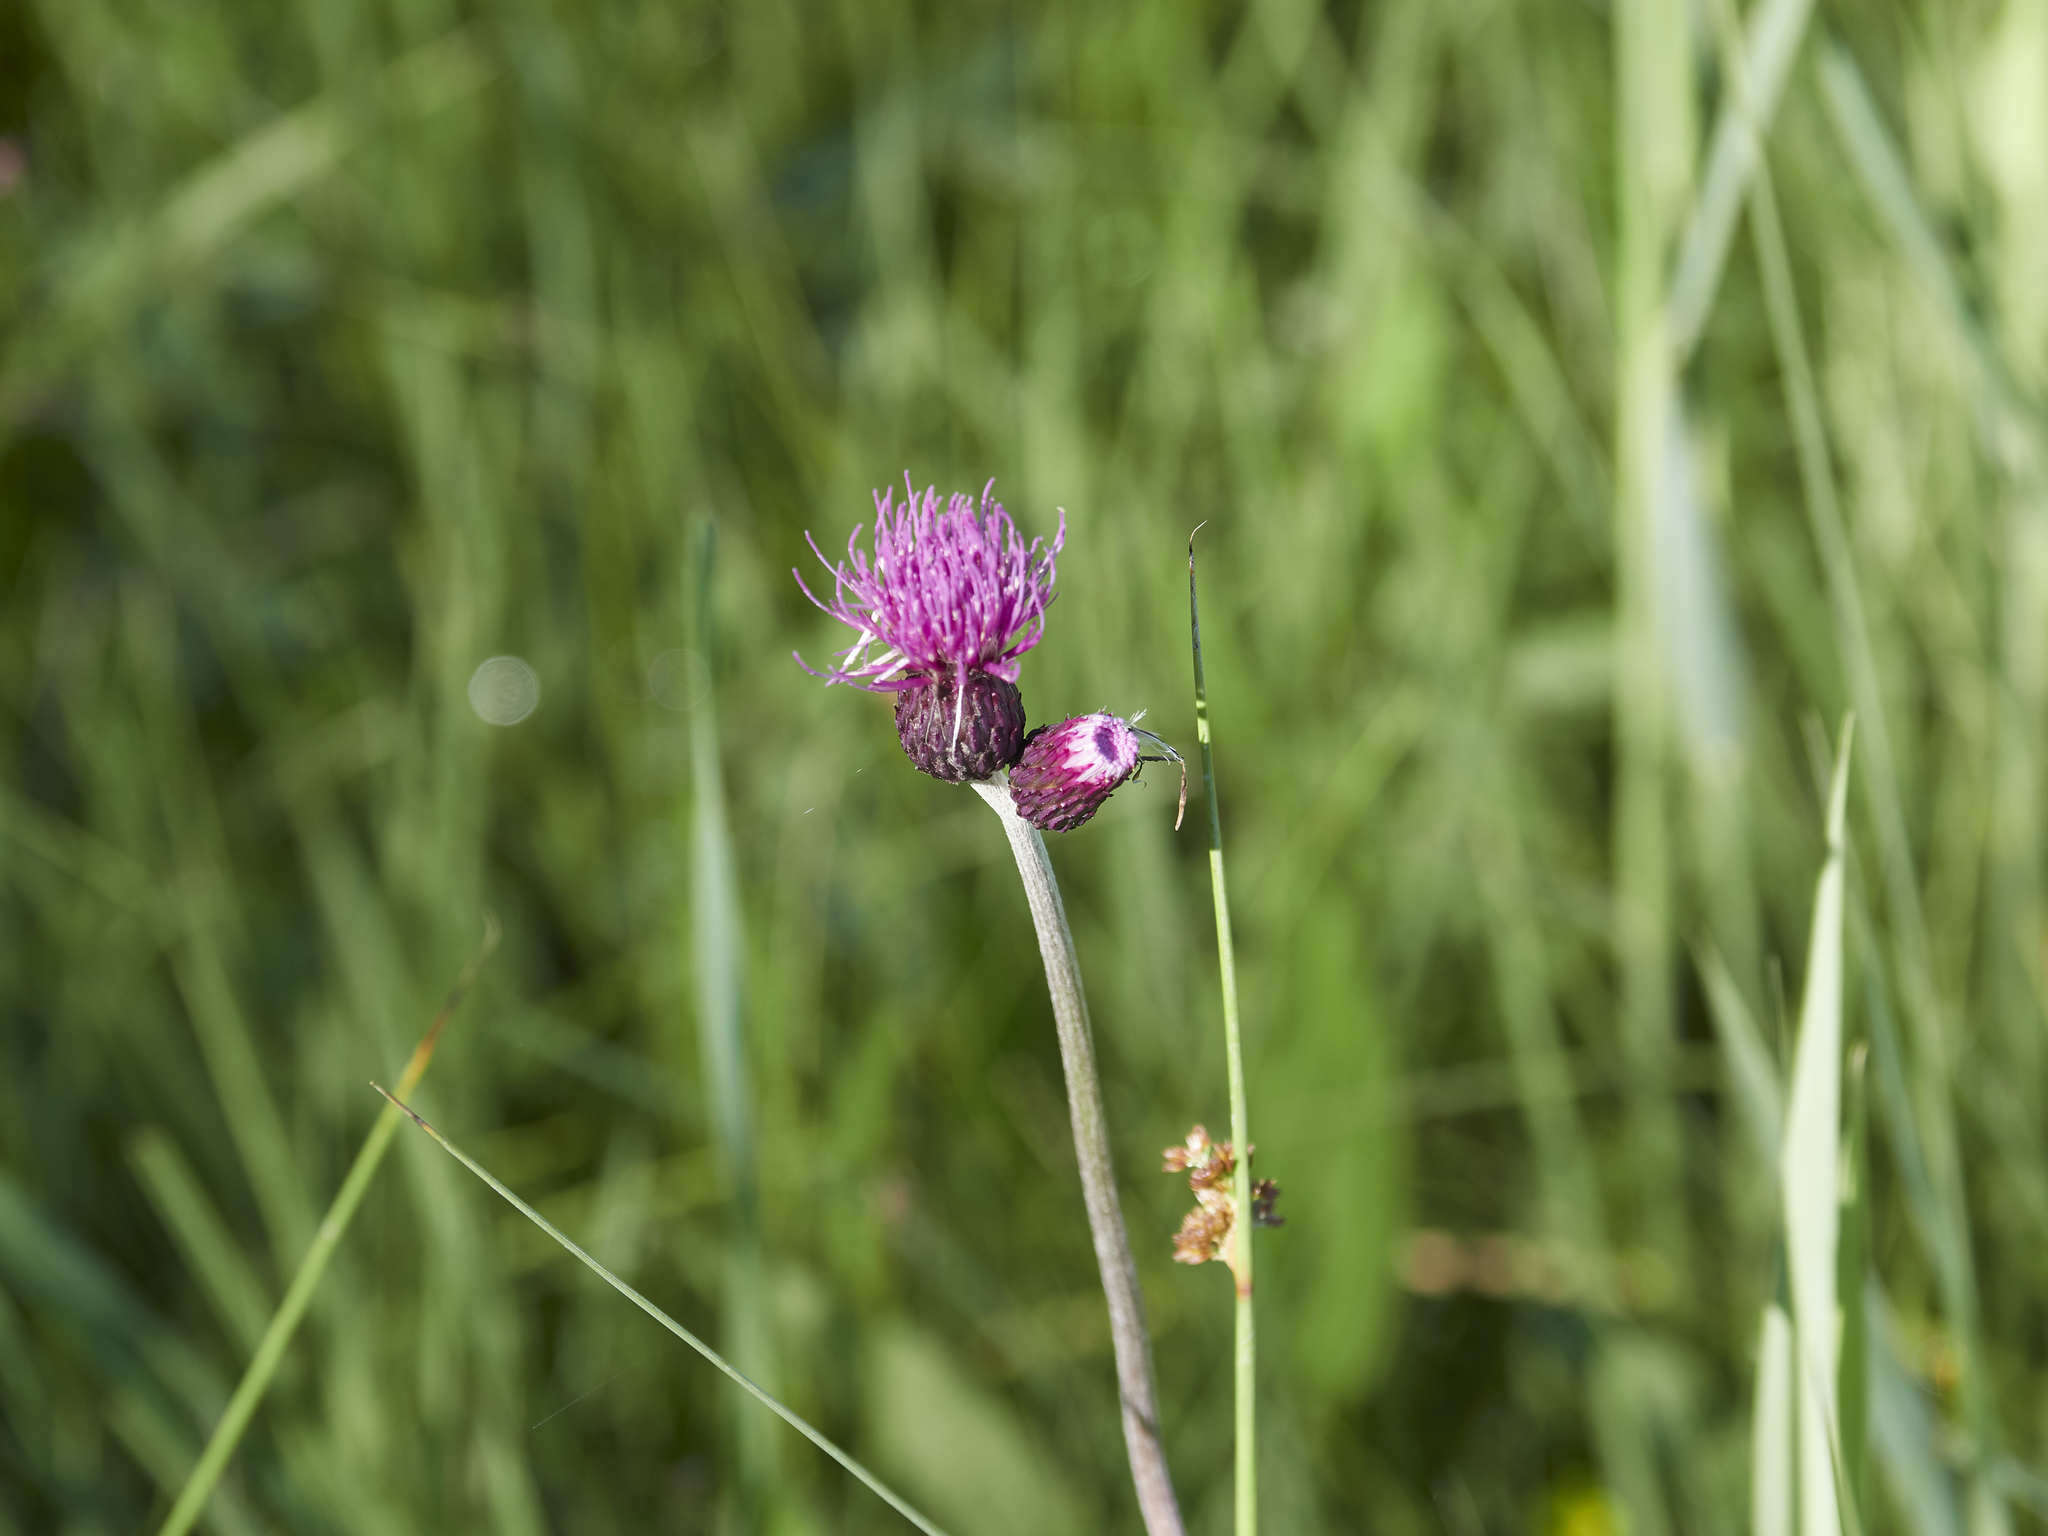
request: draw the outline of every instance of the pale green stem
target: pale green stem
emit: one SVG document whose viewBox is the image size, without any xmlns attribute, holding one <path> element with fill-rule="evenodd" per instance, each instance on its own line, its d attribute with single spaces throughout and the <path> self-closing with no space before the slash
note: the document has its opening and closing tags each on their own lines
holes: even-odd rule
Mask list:
<svg viewBox="0 0 2048 1536">
<path fill-rule="evenodd" d="M 1235 1281 L 1235 1529 L 1238 1536 L 1255 1536 L 1257 1525 L 1256 1448 L 1256 1349 L 1253 1278 L 1252 1160 L 1233 943 L 1200 639 L 1192 533 L 1189 542 L 1190 618 L 1198 744 L 1210 825 L 1210 861 L 1225 1035 L 1232 1147 L 1237 1151 L 1232 1190 L 1236 1216 L 1233 1232 L 1235 1251 L 1229 1264 Z"/>
<path fill-rule="evenodd" d="M 1094 1247 L 1109 1310 L 1127 1452 L 1148 1536 L 1180 1536 L 1183 1528 L 1160 1438 L 1153 1370 L 1136 1269 L 1120 1208 L 1078 960 L 1045 843 L 1038 832 L 1017 814 L 1006 782 L 996 780 L 971 784 L 997 814 L 1011 843 L 1035 925 L 1051 998 L 1068 1095 L 1071 1125 Z"/>
</svg>

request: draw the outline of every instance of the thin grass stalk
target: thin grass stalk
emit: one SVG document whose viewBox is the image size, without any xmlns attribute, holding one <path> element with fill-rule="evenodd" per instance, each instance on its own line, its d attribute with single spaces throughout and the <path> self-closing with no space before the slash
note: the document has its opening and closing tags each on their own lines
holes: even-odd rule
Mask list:
<svg viewBox="0 0 2048 1536">
<path fill-rule="evenodd" d="M 384 1156 L 401 1117 L 397 1106 L 387 1106 L 371 1129 L 313 1237 L 285 1295 L 268 1324 L 241 1379 L 161 1527 L 157 1536 L 183 1536 L 199 1518 L 269 1385 L 342 1236 L 347 1229 Z M 411 1094 L 424 1076 L 442 1032 L 473 983 L 477 970 L 497 945 L 500 930 L 494 917 L 488 919 L 485 937 L 411 1055 L 397 1083 L 400 1096 Z"/>
<path fill-rule="evenodd" d="M 642 1311 L 819 1448 L 926 1536 L 947 1535 L 838 1445 L 731 1364 L 713 1348 L 589 1254 L 476 1161 L 450 1141 L 429 1122 L 381 1086 L 372 1084 L 395 1112 L 407 1116 L 436 1143 L 546 1235 Z"/>
<path fill-rule="evenodd" d="M 1633 1155 L 1627 1173 L 1628 1214 L 1681 1276 L 1691 1273 L 1684 1203 L 1672 1195 L 1682 1185 L 1683 1137 L 1670 1080 L 1675 1029 L 1671 988 L 1674 877 L 1668 822 L 1672 701 L 1657 617 L 1660 564 L 1670 553 L 1659 547 L 1660 475 L 1668 456 L 1679 401 L 1662 290 L 1692 158 L 1684 10 L 1672 0 L 1625 0 L 1614 6 L 1617 396 L 1614 417 L 1616 578 L 1612 717 L 1615 737 L 1613 938 L 1619 974 L 1621 1045 L 1644 1086 L 1625 1109 Z"/>
<path fill-rule="evenodd" d="M 1189 602 L 1195 709 L 1203 788 L 1209 812 L 1210 841 L 1209 854 L 1225 1036 L 1232 1146 L 1236 1151 L 1232 1193 L 1237 1215 L 1233 1230 L 1235 1253 L 1230 1265 L 1235 1283 L 1235 1529 L 1239 1536 L 1255 1536 L 1257 1525 L 1256 1450 L 1256 1345 L 1253 1291 L 1252 1144 L 1250 1139 L 1233 942 L 1213 759 L 1212 740 L 1200 637 L 1193 532 L 1188 545 Z"/>
<path fill-rule="evenodd" d="M 1093 1243 L 1109 1310 L 1127 1455 L 1148 1536 L 1179 1536 L 1184 1530 L 1161 1443 L 1151 1353 L 1137 1277 L 1117 1191 L 1078 958 L 1047 849 L 1040 833 L 1016 812 L 1007 783 L 999 779 L 970 784 L 997 814 L 1011 845 L 1035 925 L 1051 997 L 1068 1096 L 1071 1124 Z"/>
</svg>

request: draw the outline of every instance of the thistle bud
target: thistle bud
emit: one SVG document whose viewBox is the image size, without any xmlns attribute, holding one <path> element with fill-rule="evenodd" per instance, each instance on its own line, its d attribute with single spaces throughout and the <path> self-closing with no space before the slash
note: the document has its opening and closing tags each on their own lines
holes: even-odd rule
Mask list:
<svg viewBox="0 0 2048 1536">
<path fill-rule="evenodd" d="M 1025 740 L 1021 755 L 1010 775 L 1010 786 L 1018 814 L 1042 831 L 1068 831 L 1090 820 L 1112 792 L 1136 774 L 1144 761 L 1179 760 L 1160 740 L 1114 714 L 1098 713 L 1076 717 L 1032 732 Z M 1164 756 L 1143 751 L 1147 740 L 1161 748 Z M 1185 778 L 1183 769 L 1182 806 L 1185 802 Z"/>
<path fill-rule="evenodd" d="M 944 673 L 898 693 L 895 715 L 899 738 L 912 764 L 921 771 L 947 782 L 987 779 L 1017 761 L 1025 740 L 1025 717 L 1019 689 L 1014 683 L 981 671 L 969 671 L 961 682 Z"/>
</svg>

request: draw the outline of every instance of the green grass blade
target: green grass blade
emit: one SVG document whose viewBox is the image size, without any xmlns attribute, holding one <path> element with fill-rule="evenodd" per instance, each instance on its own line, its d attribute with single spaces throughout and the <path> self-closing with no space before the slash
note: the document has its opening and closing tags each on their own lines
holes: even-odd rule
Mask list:
<svg viewBox="0 0 2048 1536">
<path fill-rule="evenodd" d="M 1792 1536 L 1794 1525 L 1793 1333 L 1782 1290 L 1767 1303 L 1763 1311 L 1754 1389 L 1751 1447 L 1751 1529 L 1755 1536 Z"/>
<path fill-rule="evenodd" d="M 1844 1131 L 1840 1156 L 1842 1182 L 1836 1280 L 1840 1349 L 1837 1377 L 1839 1458 L 1847 1505 L 1856 1510 L 1867 1508 L 1869 1345 L 1865 1299 L 1865 1277 L 1869 1259 L 1868 1227 L 1867 1092 L 1868 1045 L 1860 1042 L 1850 1050 L 1845 1081 Z"/>
<path fill-rule="evenodd" d="M 736 1359 L 765 1380 L 774 1382 L 774 1353 L 759 1229 L 758 1162 L 746 1041 L 745 940 L 721 765 L 713 667 L 715 526 L 706 522 L 697 540 L 694 603 L 694 639 L 689 653 L 692 790 L 687 856 L 691 875 L 690 940 L 705 1107 L 732 1196 L 732 1220 L 722 1304 Z M 773 1500 L 779 1447 L 757 1416 L 744 1415 L 736 1426 L 742 1496 L 750 1507 L 764 1507 Z"/>
<path fill-rule="evenodd" d="M 1844 728 L 1831 782 L 1826 825 L 1827 854 L 1817 885 L 1779 1176 L 1784 1214 L 1794 1348 L 1799 1529 L 1805 1536 L 1832 1536 L 1844 1528 L 1830 1444 L 1839 1420 L 1836 1378 L 1837 1247 L 1841 1212 L 1842 956 L 1845 810 L 1853 719 Z"/>
<path fill-rule="evenodd" d="M 1741 44 L 1743 65 L 1735 71 L 1735 89 L 1727 93 L 1714 128 L 1702 189 L 1695 201 L 1682 238 L 1669 304 L 1671 346 L 1681 360 L 1690 355 L 1706 326 L 1742 205 L 1763 153 L 1763 142 L 1813 10 L 1812 0 L 1763 0 L 1752 11 Z"/>
<path fill-rule="evenodd" d="M 1782 1140 L 1784 1110 L 1779 1071 L 1756 1020 L 1719 950 L 1704 945 L 1695 960 L 1706 993 L 1709 1013 L 1735 1098 L 1750 1129 L 1752 1142 L 1766 1163 L 1775 1157 Z"/>
<path fill-rule="evenodd" d="M 629 1301 L 804 1436 L 927 1536 L 945 1536 L 939 1529 L 836 1444 L 728 1362 L 723 1356 L 592 1256 L 544 1218 L 540 1213 L 444 1136 L 426 1120 L 379 1085 L 372 1084 L 396 1111 L 406 1114 L 441 1147 L 527 1219 Z"/>
<path fill-rule="evenodd" d="M 713 641 L 711 602 L 715 531 L 707 523 L 698 540 L 695 603 L 695 641 L 690 656 L 693 805 L 689 843 L 691 879 L 691 951 L 695 967 L 700 1047 L 704 1060 L 706 1107 L 744 1222 L 751 1222 L 756 1194 L 756 1165 L 744 1033 L 744 945 L 720 762 L 710 651 Z"/>
<path fill-rule="evenodd" d="M 384 1156 L 398 1123 L 397 1110 L 386 1110 L 374 1124 L 315 1233 L 311 1243 L 227 1405 L 157 1535 L 181 1536 L 197 1521 L 269 1385 L 334 1253 Z M 443 1030 L 469 988 L 479 967 L 496 946 L 500 929 L 492 918 L 483 942 L 408 1061 L 399 1080 L 401 1091 L 410 1092 L 423 1078 Z"/>
<path fill-rule="evenodd" d="M 241 1349 L 255 1352 L 274 1308 L 260 1278 L 233 1238 L 231 1228 L 205 1190 L 203 1182 L 172 1139 L 157 1126 L 142 1129 L 130 1142 L 127 1156 L 138 1180 L 207 1296 L 225 1330 Z"/>
<path fill-rule="evenodd" d="M 282 1108 L 263 1066 L 262 1035 L 240 1000 L 230 958 L 232 937 L 240 925 L 216 793 L 205 770 L 199 729 L 177 648 L 175 612 L 162 594 L 143 589 L 124 594 L 120 622 L 136 690 L 137 715 L 154 770 L 151 775 L 181 892 L 179 937 L 171 953 L 171 972 L 246 1178 L 268 1230 L 273 1258 L 281 1271 L 305 1250 L 313 1234 L 314 1206 L 300 1182 Z"/>
<path fill-rule="evenodd" d="M 127 1386 L 113 1393 L 105 1419 L 111 1436 L 144 1468 L 160 1488 L 177 1488 L 191 1460 L 190 1424 L 147 1393 Z M 246 1497 L 229 1485 L 217 1489 L 207 1511 L 210 1530 L 217 1536 L 271 1536 L 271 1529 L 251 1512 Z"/>
<path fill-rule="evenodd" d="M 1821 50 L 1818 73 L 1828 117 L 1866 196 L 1889 228 L 1900 252 L 1976 370 L 1978 386 L 1992 408 L 1987 417 L 2001 427 L 2016 426 L 2032 434 L 2038 456 L 2043 425 L 2041 406 L 2024 393 L 1982 319 L 1972 309 L 1935 225 L 1920 203 L 1903 160 L 1886 129 L 1852 54 L 1832 41 Z"/>
<path fill-rule="evenodd" d="M 217 1411 L 227 1395 L 225 1380 L 210 1358 L 155 1314 L 148 1302 L 92 1247 L 43 1209 L 33 1190 L 0 1166 L 0 1292 L 0 1358 L 13 1399 L 44 1409 L 50 1394 L 32 1379 L 32 1358 L 25 1347 L 26 1333 L 46 1316 L 109 1349 L 116 1357 L 139 1364 L 182 1412 L 196 1415 Z"/>
<path fill-rule="evenodd" d="M 1960 1359 L 1960 1401 L 1979 1454 L 1995 1454 L 2004 1438 L 1987 1380 L 1977 1280 L 1956 1105 L 1954 1025 L 1936 982 L 1929 931 L 1916 882 L 1902 789 L 1884 715 L 1877 664 L 1829 467 L 1817 389 L 1793 312 L 1790 265 L 1766 175 L 1759 175 L 1755 208 L 1760 266 L 1784 364 L 1801 472 L 1841 629 L 1840 643 L 1851 686 L 1851 701 L 1867 728 L 1870 797 L 1899 966 L 1904 1015 L 1914 1034 L 1914 1106 L 1935 1219 L 1928 1244 Z M 1819 74 L 1829 117 L 1871 202 L 1891 227 L 1902 253 L 1976 368 L 1983 420 L 1998 424 L 1994 447 L 2033 441 L 2038 453 L 2039 408 L 2019 394 L 2000 354 L 1967 304 L 1851 56 L 1832 44 L 1822 51 Z M 1990 1530 L 2006 1528 L 1997 1490 L 1981 1484 L 1978 1493 Z"/>
<path fill-rule="evenodd" d="M 1254 1313 L 1251 1149 L 1234 953 L 1199 626 L 1193 532 L 1188 542 L 1189 608 L 1196 718 L 1203 788 L 1209 814 L 1210 862 L 1227 1060 L 1232 1145 L 1237 1149 L 1233 1194 L 1236 1205 L 1235 1256 L 1230 1266 L 1235 1279 L 1235 1529 L 1239 1536 L 1253 1536 L 1257 1528 L 1256 1445 L 1256 1342 Z"/>
<path fill-rule="evenodd" d="M 1664 546 L 1673 433 L 1681 429 L 1681 390 L 1667 329 L 1666 262 L 1683 208 L 1693 134 L 1683 7 L 1672 0 L 1627 0 L 1613 8 L 1616 400 L 1613 417 L 1615 608 L 1612 714 L 1616 735 L 1612 817 L 1614 946 L 1618 977 L 1621 1047 L 1643 1086 L 1624 1106 L 1633 1151 L 1623 1168 L 1624 1212 L 1681 1276 L 1690 1273 L 1686 1203 L 1670 1196 L 1682 1183 L 1685 1138 L 1670 1083 L 1675 1028 L 1671 987 L 1675 855 L 1666 807 L 1673 764 L 1674 697 L 1660 624 L 1660 597 L 1671 554 Z"/>
</svg>

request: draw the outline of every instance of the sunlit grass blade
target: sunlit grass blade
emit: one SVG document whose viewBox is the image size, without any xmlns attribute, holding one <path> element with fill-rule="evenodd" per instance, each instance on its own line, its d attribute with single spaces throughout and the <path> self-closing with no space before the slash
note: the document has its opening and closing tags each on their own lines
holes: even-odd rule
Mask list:
<svg viewBox="0 0 2048 1536">
<path fill-rule="evenodd" d="M 1893 1134 L 1918 1141 L 1930 1195 L 1927 1243 L 1959 1355 L 1960 1401 L 1980 1452 L 1994 1451 L 2002 1436 L 1987 1380 L 1977 1318 L 1980 1307 L 1955 1099 L 1949 1006 L 1940 993 L 1906 812 L 1906 793 L 1887 717 L 1877 648 L 1835 480 L 1818 380 L 1805 341 L 1787 241 L 1769 174 L 1760 164 L 1752 191 L 1752 232 L 1772 335 L 1781 368 L 1803 492 L 1829 592 L 1850 699 L 1864 730 L 1868 795 L 1905 1019 L 1913 1031 L 1912 1092 L 1897 1098 L 1904 1115 Z M 2012 392 L 2001 361 L 1962 302 L 1940 248 L 1849 57 L 1831 45 L 1822 54 L 1820 76 L 1830 115 L 1868 194 L 1891 223 L 1908 259 L 1980 369 L 1985 401 L 2011 421 L 2028 413 Z M 1979 1486 L 1985 1509 L 1997 1504 L 1996 1491 Z M 2003 1515 L 1992 1515 L 1990 1529 L 2003 1528 Z M 1887 1064 L 1879 1061 L 1881 1089 Z"/>
<path fill-rule="evenodd" d="M 1256 1443 L 1256 1343 L 1254 1314 L 1252 1161 L 1233 942 L 1199 625 L 1194 546 L 1196 527 L 1188 542 L 1189 606 L 1195 709 L 1203 791 L 1209 812 L 1210 866 L 1226 1049 L 1232 1144 L 1237 1150 L 1233 1190 L 1237 1218 L 1234 1229 L 1235 1255 L 1230 1265 L 1235 1281 L 1235 1529 L 1239 1536 L 1249 1536 L 1257 1530 Z"/>
<path fill-rule="evenodd" d="M 1976 1315 L 1979 1306 L 1967 1227 L 1944 1002 L 1940 999 L 1905 810 L 1905 789 L 1885 709 L 1878 652 L 1832 468 L 1818 381 L 1806 346 L 1786 239 L 1768 171 L 1759 164 L 1751 196 L 1753 234 L 1775 349 L 1779 355 L 1803 492 L 1827 581 L 1850 698 L 1866 734 L 1867 784 L 1906 1015 L 1914 1030 L 1916 1091 L 1908 1115 L 1921 1121 L 1935 1219 L 1928 1239 L 1961 1358 L 1962 1402 L 1979 1445 L 1990 1448 L 1998 1438 L 1996 1415 L 1985 1387 Z M 1831 45 L 1823 54 L 1820 75 L 1829 113 L 1859 175 L 1966 351 L 1977 361 L 1990 416 L 2021 414 L 1995 350 L 1986 342 L 1949 278 L 1946 262 L 1849 58 Z"/>
<path fill-rule="evenodd" d="M 441 1147 L 528 1220 L 628 1300 L 804 1436 L 927 1536 L 945 1536 L 941 1531 L 846 1452 L 728 1362 L 720 1354 L 570 1239 L 524 1200 L 444 1136 L 435 1127 L 381 1086 L 372 1084 L 394 1109 L 408 1116 Z"/>
<path fill-rule="evenodd" d="M 1836 1280 L 1840 1356 L 1837 1370 L 1839 1462 L 1845 1504 L 1854 1512 L 1868 1507 L 1869 1339 L 1865 1301 L 1865 1277 L 1869 1259 L 1868 1228 L 1868 1161 L 1866 1156 L 1868 1047 L 1860 1042 L 1850 1049 L 1844 1083 L 1844 1130 L 1840 1156 L 1842 1182 Z"/>
<path fill-rule="evenodd" d="M 399 1122 L 398 1110 L 392 1108 L 379 1115 L 317 1229 L 311 1243 L 228 1404 L 158 1532 L 158 1536 L 181 1536 L 199 1517 L 271 1381 L 338 1244 L 379 1167 Z M 495 918 L 488 918 L 484 939 L 408 1060 L 398 1081 L 400 1093 L 410 1093 L 424 1076 L 442 1032 L 473 983 L 478 969 L 496 947 L 500 930 Z"/>
<path fill-rule="evenodd" d="M 1793 1332 L 1782 1288 L 1764 1307 L 1755 1372 L 1751 1442 L 1751 1529 L 1755 1536 L 1793 1536 L 1794 1522 Z"/>
<path fill-rule="evenodd" d="M 1837 1250 L 1841 1213 L 1842 958 L 1845 806 L 1854 718 L 1844 726 L 1832 778 L 1826 820 L 1827 855 L 1817 884 L 1779 1176 L 1784 1219 L 1793 1343 L 1798 1526 L 1804 1536 L 1830 1536 L 1844 1528 L 1830 1443 L 1838 1423 Z"/>
</svg>

